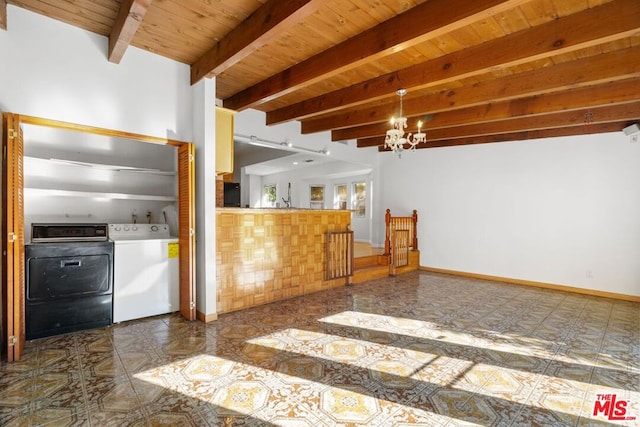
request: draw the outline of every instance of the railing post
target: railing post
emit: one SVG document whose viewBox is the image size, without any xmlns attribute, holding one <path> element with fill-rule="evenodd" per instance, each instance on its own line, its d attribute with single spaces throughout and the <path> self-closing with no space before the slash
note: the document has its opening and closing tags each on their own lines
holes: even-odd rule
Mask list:
<svg viewBox="0 0 640 427">
<path fill-rule="evenodd" d="M 418 219 L 417 210 L 413 210 L 412 221 L 413 219 L 413 229 L 412 244 L 413 250 L 418 250 L 417 228 L 417 223 Z"/>
<path fill-rule="evenodd" d="M 391 216 L 390 209 L 386 209 L 385 220 L 385 224 L 386 228 L 385 233 L 384 254 L 382 255 L 389 256 L 390 254 L 390 228 Z"/>
</svg>

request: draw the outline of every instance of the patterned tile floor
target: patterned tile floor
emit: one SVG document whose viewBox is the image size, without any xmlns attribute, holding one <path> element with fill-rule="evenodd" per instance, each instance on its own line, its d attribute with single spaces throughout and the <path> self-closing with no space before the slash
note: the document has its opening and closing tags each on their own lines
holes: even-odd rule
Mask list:
<svg viewBox="0 0 640 427">
<path fill-rule="evenodd" d="M 28 344 L 22 362 L 0 365 L 0 425 L 12 425 L 257 426 L 607 426 L 640 425 L 640 304 L 547 290 L 417 272 L 328 291 L 221 316 L 218 321 L 208 324 L 184 321 L 177 315 L 161 316 L 95 330 L 38 340 Z"/>
</svg>

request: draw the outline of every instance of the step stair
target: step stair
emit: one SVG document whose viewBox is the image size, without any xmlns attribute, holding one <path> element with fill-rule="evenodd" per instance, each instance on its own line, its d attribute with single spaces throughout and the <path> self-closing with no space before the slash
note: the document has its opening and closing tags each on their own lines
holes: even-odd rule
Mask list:
<svg viewBox="0 0 640 427">
<path fill-rule="evenodd" d="M 390 271 L 387 257 L 382 255 L 371 255 L 369 256 L 358 257 L 354 258 L 354 273 L 351 282 L 353 284 L 365 282 L 371 280 L 387 277 L 390 275 Z M 396 275 L 419 269 L 419 251 L 409 251 L 409 265 L 402 267 L 396 268 Z"/>
<path fill-rule="evenodd" d="M 352 283 L 360 283 L 389 276 L 389 267 L 387 264 L 387 257 L 380 255 L 369 255 L 371 256 L 358 257 L 354 259 L 354 274 L 352 279 Z"/>
</svg>

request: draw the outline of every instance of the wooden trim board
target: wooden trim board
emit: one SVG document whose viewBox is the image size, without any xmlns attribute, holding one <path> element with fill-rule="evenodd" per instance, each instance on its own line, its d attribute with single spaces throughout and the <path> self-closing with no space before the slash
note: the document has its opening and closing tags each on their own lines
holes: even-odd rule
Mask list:
<svg viewBox="0 0 640 427">
<path fill-rule="evenodd" d="M 615 299 L 633 302 L 640 302 L 640 296 L 631 295 L 581 288 L 571 286 L 532 281 L 519 279 L 488 275 L 483 274 L 450 270 L 424 266 L 418 267 L 422 271 L 472 278 L 488 280 L 505 283 L 522 285 L 576 293 L 595 296 Z"/>
<path fill-rule="evenodd" d="M 42 126 L 66 130 L 82 132 L 94 134 L 128 139 L 150 143 L 154 143 L 179 147 L 188 142 L 134 133 L 79 124 L 48 119 L 25 115 L 19 115 L 20 124 L 26 124 Z"/>
<path fill-rule="evenodd" d="M 197 310 L 196 311 L 196 319 L 205 323 L 207 323 L 215 321 L 219 318 L 218 317 L 217 313 L 209 314 L 205 314 Z"/>
</svg>

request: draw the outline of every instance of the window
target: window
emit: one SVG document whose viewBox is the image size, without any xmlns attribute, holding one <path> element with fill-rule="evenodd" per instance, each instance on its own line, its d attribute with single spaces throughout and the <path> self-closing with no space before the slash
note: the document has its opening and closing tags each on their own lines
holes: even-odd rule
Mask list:
<svg viewBox="0 0 640 427">
<path fill-rule="evenodd" d="M 277 194 L 276 191 L 276 185 L 275 184 L 271 185 L 264 185 L 262 207 L 276 207 Z"/>
<path fill-rule="evenodd" d="M 347 210 L 347 184 L 338 184 L 334 186 L 334 208 L 336 209 Z"/>
<path fill-rule="evenodd" d="M 324 185 L 310 185 L 310 209 L 324 209 Z"/>
<path fill-rule="evenodd" d="M 366 182 L 353 183 L 353 195 L 352 202 L 354 213 L 355 218 L 366 218 Z"/>
</svg>

